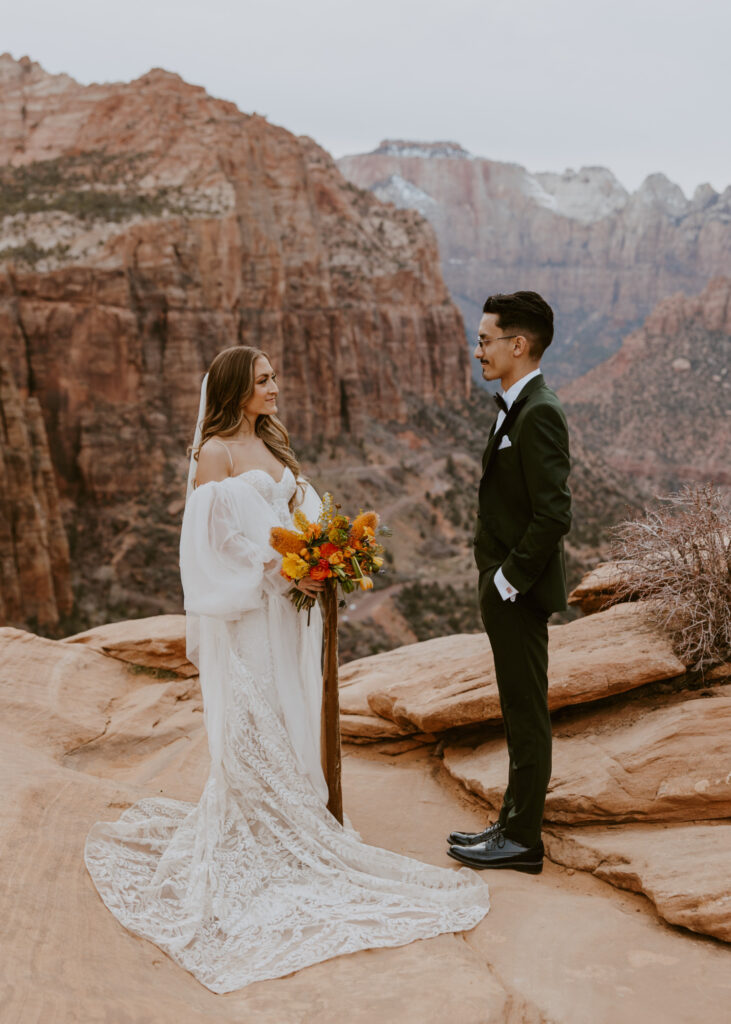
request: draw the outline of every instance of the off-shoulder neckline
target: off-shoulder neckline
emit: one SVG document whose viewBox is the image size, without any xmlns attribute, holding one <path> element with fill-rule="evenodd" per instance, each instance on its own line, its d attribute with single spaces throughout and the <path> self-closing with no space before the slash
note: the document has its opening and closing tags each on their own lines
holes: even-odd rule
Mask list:
<svg viewBox="0 0 731 1024">
<path fill-rule="evenodd" d="M 254 468 L 235 475 L 233 478 L 239 478 L 251 473 L 262 473 L 271 479 L 275 485 L 280 485 L 283 481 L 285 476 L 288 471 L 292 473 L 288 466 L 284 466 L 283 472 L 279 480 L 276 480 L 268 471 L 258 468 Z"/>
<path fill-rule="evenodd" d="M 253 473 L 259 473 L 263 474 L 269 478 L 275 486 L 281 486 L 288 471 L 293 476 L 291 469 L 285 465 L 281 478 L 277 480 L 267 471 L 259 468 L 255 468 L 236 474 L 225 477 L 223 481 L 208 481 L 205 483 L 223 483 L 227 480 L 236 480 Z M 197 490 L 201 487 L 206 486 L 206 484 L 197 484 L 197 481 L 193 490 Z"/>
</svg>

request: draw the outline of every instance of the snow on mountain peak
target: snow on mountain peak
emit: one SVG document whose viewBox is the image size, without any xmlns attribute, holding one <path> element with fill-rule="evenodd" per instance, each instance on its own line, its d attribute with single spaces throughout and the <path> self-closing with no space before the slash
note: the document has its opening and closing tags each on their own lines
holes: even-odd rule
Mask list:
<svg viewBox="0 0 731 1024">
<path fill-rule="evenodd" d="M 564 216 L 587 223 L 597 221 L 623 208 L 629 199 L 629 194 L 609 169 L 595 166 L 581 168 L 578 172 L 568 168 L 561 174 L 554 172 L 541 172 L 531 175 L 526 172 L 526 191 L 540 204 Z"/>
<path fill-rule="evenodd" d="M 425 216 L 430 207 L 436 206 L 436 201 L 426 192 L 397 174 L 393 174 L 387 178 L 371 186 L 371 190 L 380 201 L 393 203 L 397 208 L 414 209 Z"/>
<path fill-rule="evenodd" d="M 404 140 L 382 140 L 377 149 L 373 151 L 373 155 L 379 155 L 403 157 L 472 159 L 471 154 L 459 144 L 451 141 L 429 142 L 419 142 Z"/>
<path fill-rule="evenodd" d="M 635 195 L 640 202 L 659 205 L 672 215 L 681 216 L 687 212 L 689 203 L 681 187 L 669 180 L 663 173 L 654 173 L 645 178 Z"/>
</svg>

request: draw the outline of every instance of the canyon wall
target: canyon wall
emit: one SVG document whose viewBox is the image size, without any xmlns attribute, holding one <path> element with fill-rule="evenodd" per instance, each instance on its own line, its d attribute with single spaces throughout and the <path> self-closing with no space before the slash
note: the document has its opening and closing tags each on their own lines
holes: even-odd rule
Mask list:
<svg viewBox="0 0 731 1024">
<path fill-rule="evenodd" d="M 176 533 L 202 374 L 217 350 L 236 343 L 265 348 L 281 373 L 280 415 L 298 441 L 360 434 L 372 419 L 405 420 L 412 397 L 436 404 L 469 396 L 470 374 L 461 318 L 442 279 L 435 236 L 430 226 L 414 211 L 393 209 L 345 180 L 328 154 L 308 138 L 295 136 L 158 68 L 131 83 L 82 86 L 66 75 L 51 75 L 27 58 L 16 61 L 5 53 L 0 62 L 0 348 L 23 399 L 30 395 L 40 404 L 62 499 L 78 583 L 100 576 L 90 590 L 89 604 L 139 614 L 154 589 L 146 572 L 161 539 Z M 98 592 L 123 563 L 129 580 L 114 599 Z M 142 604 L 129 605 L 130 587 Z"/>
<path fill-rule="evenodd" d="M 661 302 L 642 326 L 624 340 L 619 351 L 598 367 L 562 388 L 560 394 L 570 423 L 587 447 L 597 452 L 617 474 L 645 486 L 649 493 L 667 492 L 688 484 L 707 482 L 726 488 L 731 485 L 731 278 L 718 277 L 697 296 L 676 295 Z"/>
<path fill-rule="evenodd" d="M 58 494 L 42 416 L 37 399 L 31 397 L 24 401 L 16 387 L 7 362 L 0 358 L 0 622 L 12 624 L 34 623 L 38 628 L 53 628 L 72 608 L 69 547 L 59 508 Z"/>
<path fill-rule="evenodd" d="M 358 429 L 364 418 L 403 417 L 409 394 L 440 402 L 447 379 L 453 395 L 468 394 L 468 367 L 458 314 L 441 279 L 434 233 L 411 211 L 393 211 L 345 181 L 328 155 L 308 138 L 298 138 L 159 69 L 130 84 L 79 86 L 66 76 L 50 76 L 30 62 L 13 62 L 7 55 L 0 60 L 0 116 L 4 129 L 0 152 L 3 181 L 0 299 L 0 346 L 10 360 L 19 386 L 39 397 L 49 428 L 54 459 L 63 480 L 75 480 L 100 499 L 133 492 L 157 478 L 171 446 L 188 439 L 197 407 L 200 377 L 214 353 L 228 344 L 262 345 L 282 370 L 282 411 L 289 428 L 300 438 Z"/>
<path fill-rule="evenodd" d="M 726 273 L 731 265 L 731 186 L 720 195 L 709 185 L 700 185 L 691 200 L 662 174 L 650 175 L 636 192 L 630 194 L 605 167 L 587 167 L 562 173 L 530 173 L 523 166 L 474 157 L 456 143 L 421 143 L 387 140 L 371 153 L 343 157 L 337 163 L 348 179 L 399 207 L 419 210 L 434 226 L 439 242 L 445 279 L 464 316 L 468 337 L 475 335 L 485 297 L 492 292 L 531 289 L 541 292 L 557 312 L 557 336 L 545 359 L 550 381 L 559 385 L 583 373 L 617 350 L 625 335 L 643 322 L 660 300 L 681 291 L 690 296 L 701 291 L 713 276 Z"/>
<path fill-rule="evenodd" d="M 180 610 L 177 550 L 185 477 L 201 376 L 216 351 L 239 342 L 267 350 L 281 373 L 281 414 L 315 483 L 342 492 L 355 506 L 376 502 L 395 529 L 392 570 L 397 586 L 416 578 L 461 590 L 472 584 L 471 527 L 480 453 L 494 412 L 482 391 L 470 401 L 470 358 L 460 316 L 442 277 L 435 233 L 452 232 L 455 248 L 442 252 L 446 277 L 465 310 L 472 300 L 454 284 L 468 267 L 475 298 L 485 265 L 495 265 L 494 290 L 527 284 L 512 275 L 532 266 L 542 274 L 529 280 L 557 304 L 560 328 L 547 370 L 549 383 L 572 377 L 613 348 L 627 323 L 641 322 L 654 291 L 676 283 L 705 278 L 728 249 L 724 196 L 700 192 L 691 205 L 657 180 L 630 198 L 607 172 L 530 178 L 521 167 L 474 160 L 457 147 L 390 145 L 366 166 L 379 175 L 421 174 L 422 190 L 402 177 L 368 191 L 346 180 L 324 150 L 159 69 L 131 83 L 86 86 L 5 55 L 0 58 L 0 261 L 1 456 L 0 561 L 3 576 L 0 621 L 67 633 L 111 620 Z M 607 363 L 562 390 L 571 423 L 576 524 L 567 547 L 574 576 L 603 544 L 605 527 L 640 502 L 637 481 L 650 490 L 693 479 L 726 480 L 728 282 L 716 281 L 700 297 L 668 299 Z M 395 188 L 414 210 L 384 205 Z"/>
</svg>

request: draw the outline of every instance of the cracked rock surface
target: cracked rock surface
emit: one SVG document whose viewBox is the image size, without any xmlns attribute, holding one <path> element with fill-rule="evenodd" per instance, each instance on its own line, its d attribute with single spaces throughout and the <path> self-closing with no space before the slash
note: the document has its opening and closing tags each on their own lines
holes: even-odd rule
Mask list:
<svg viewBox="0 0 731 1024">
<path fill-rule="evenodd" d="M 91 649 L 139 666 L 166 669 L 186 677 L 197 675 L 197 669 L 188 660 L 186 654 L 186 630 L 184 614 L 169 614 L 107 624 L 64 638 L 64 643 L 83 644 Z"/>
<path fill-rule="evenodd" d="M 489 642 L 485 634 L 442 636 L 351 662 L 341 669 L 341 708 L 349 713 L 375 715 L 397 725 L 404 732 L 438 732 L 471 724 L 498 722 L 502 717 Z M 670 641 L 652 626 L 642 605 L 619 605 L 573 622 L 549 627 L 549 705 L 551 709 L 590 702 L 635 689 L 648 683 L 681 675 L 685 667 L 673 652 Z M 367 723 L 374 731 L 378 723 Z"/>
<path fill-rule="evenodd" d="M 164 679 L 83 645 L 47 640 L 14 629 L 0 631 L 0 753 L 5 790 L 0 813 L 0 866 L 6 886 L 2 904 L 5 943 L 2 971 L 8 994 L 3 1009 L 7 1020 L 73 1022 L 114 1020 L 149 1021 L 153 998 L 155 1024 L 252 1021 L 261 1024 L 368 1024 L 387 1020 L 407 1024 L 441 1024 L 454 1018 L 465 1024 L 610 1024 L 621 1022 L 721 1022 L 728 997 L 728 953 L 723 944 L 665 924 L 645 897 L 604 884 L 595 865 L 625 858 L 660 910 L 660 888 L 639 865 L 640 842 L 624 834 L 622 850 L 605 850 L 603 832 L 582 847 L 582 872 L 548 862 L 541 876 L 483 872 L 483 881 L 490 886 L 492 910 L 475 929 L 391 949 L 369 950 L 342 957 L 221 997 L 210 993 L 151 944 L 126 932 L 103 906 L 83 866 L 83 844 L 90 824 L 101 818 L 113 819 L 140 796 L 159 794 L 195 801 L 207 775 L 208 757 L 196 679 Z M 366 841 L 442 866 L 449 865 L 443 838 L 451 828 L 477 829 L 485 824 L 484 807 L 446 772 L 430 746 L 409 750 L 410 740 L 367 747 L 344 746 L 344 798 L 347 811 Z M 569 854 L 551 837 L 555 859 L 569 864 Z M 646 843 L 646 861 L 652 860 L 652 843 Z"/>
<path fill-rule="evenodd" d="M 708 698 L 696 696 L 643 715 L 633 722 L 622 721 L 611 709 L 595 713 L 582 730 L 576 722 L 554 728 L 553 771 L 546 800 L 544 821 L 575 824 L 595 822 L 650 821 L 683 821 L 721 818 L 731 816 L 731 740 L 731 697 L 722 686 Z M 505 785 L 507 754 L 503 738 L 494 738 L 476 747 L 447 747 L 444 760 L 449 772 L 494 807 L 500 805 Z"/>
<path fill-rule="evenodd" d="M 731 821 L 725 820 L 716 822 L 618 826 L 609 828 L 547 829 L 545 841 L 550 857 L 560 864 L 588 871 L 620 888 L 643 893 L 651 899 L 661 916 L 671 923 L 731 942 Z"/>
</svg>

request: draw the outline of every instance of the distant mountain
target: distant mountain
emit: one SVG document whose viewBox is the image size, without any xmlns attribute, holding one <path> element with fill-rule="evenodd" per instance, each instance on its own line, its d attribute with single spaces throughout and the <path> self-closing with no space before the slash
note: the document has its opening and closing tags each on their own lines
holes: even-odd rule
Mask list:
<svg viewBox="0 0 731 1024">
<path fill-rule="evenodd" d="M 731 278 L 715 278 L 699 296 L 676 295 L 661 302 L 641 327 L 626 338 L 618 352 L 600 366 L 562 388 L 560 394 L 571 425 L 587 449 L 597 452 L 618 476 L 641 485 L 647 493 L 665 492 L 693 482 L 708 482 L 731 488 Z"/>
<path fill-rule="evenodd" d="M 692 296 L 702 290 L 713 276 L 726 273 L 731 265 L 731 186 L 720 195 L 709 185 L 700 185 L 691 200 L 662 174 L 650 175 L 636 192 L 630 194 L 605 167 L 589 167 L 557 173 L 531 173 L 519 165 L 474 157 L 455 142 L 421 143 L 388 139 L 371 153 L 342 157 L 337 163 L 348 179 L 398 207 L 415 209 L 433 224 L 439 240 L 444 277 L 464 316 L 468 338 L 474 337 L 486 294 L 528 288 L 541 292 L 557 311 L 556 341 L 547 355 L 546 366 L 552 383 L 563 383 L 583 373 L 616 351 L 625 335 L 640 325 L 660 300 L 679 291 Z"/>
</svg>

